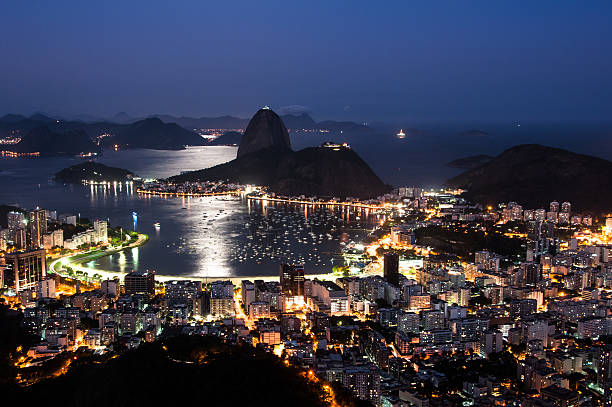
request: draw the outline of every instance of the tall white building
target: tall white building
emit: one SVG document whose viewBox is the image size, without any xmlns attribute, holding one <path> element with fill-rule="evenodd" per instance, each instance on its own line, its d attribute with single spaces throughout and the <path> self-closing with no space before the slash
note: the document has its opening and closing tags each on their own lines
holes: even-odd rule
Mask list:
<svg viewBox="0 0 612 407">
<path fill-rule="evenodd" d="M 43 235 L 43 247 L 46 249 L 50 249 L 53 247 L 64 247 L 63 230 L 59 229 Z"/>
<path fill-rule="evenodd" d="M 95 220 L 93 224 L 94 230 L 94 238 L 97 243 L 108 243 L 108 230 L 107 232 L 108 226 L 106 221 Z"/>
<path fill-rule="evenodd" d="M 42 299 L 56 299 L 56 292 L 55 279 L 51 278 L 37 282 L 37 298 Z"/>
<path fill-rule="evenodd" d="M 492 353 L 500 353 L 503 349 L 503 337 L 501 332 L 496 330 L 490 330 L 483 333 L 481 337 L 480 344 L 480 354 L 484 357 L 488 357 Z"/>
</svg>

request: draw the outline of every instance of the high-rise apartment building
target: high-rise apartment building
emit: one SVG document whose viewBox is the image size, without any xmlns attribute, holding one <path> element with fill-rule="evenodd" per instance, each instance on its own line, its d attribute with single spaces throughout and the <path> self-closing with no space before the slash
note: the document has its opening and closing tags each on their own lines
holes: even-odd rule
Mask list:
<svg viewBox="0 0 612 407">
<path fill-rule="evenodd" d="M 10 233 L 14 233 L 17 229 L 25 229 L 26 223 L 25 217 L 23 213 L 11 211 L 7 215 L 7 222 Z"/>
<path fill-rule="evenodd" d="M 3 272 L 3 276 L 2 280 L 5 288 L 11 288 L 16 291 L 20 291 L 26 289 L 34 288 L 38 282 L 43 280 L 46 274 L 45 249 L 33 250 L 22 252 L 14 252 L 5 254 L 6 267 Z"/>
<path fill-rule="evenodd" d="M 304 269 L 302 265 L 292 265 L 284 263 L 280 265 L 280 281 L 282 294 L 288 297 L 298 297 L 296 296 L 304 297 Z"/>
<path fill-rule="evenodd" d="M 29 212 L 29 224 L 30 244 L 33 248 L 37 248 L 43 246 L 43 236 L 47 233 L 47 229 L 46 210 L 37 208 Z"/>
<path fill-rule="evenodd" d="M 124 279 L 124 286 L 126 294 L 147 294 L 151 296 L 155 296 L 155 272 L 148 271 L 133 271 L 127 274 Z"/>
<path fill-rule="evenodd" d="M 104 221 L 97 220 L 93 222 L 93 226 L 94 232 L 93 241 L 97 243 L 108 243 L 108 230 L 107 232 L 108 226 L 106 221 Z"/>
</svg>

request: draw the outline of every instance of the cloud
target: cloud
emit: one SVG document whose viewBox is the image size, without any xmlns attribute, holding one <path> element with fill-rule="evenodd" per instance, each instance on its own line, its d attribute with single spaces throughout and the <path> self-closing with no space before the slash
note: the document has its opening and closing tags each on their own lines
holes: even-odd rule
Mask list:
<svg viewBox="0 0 612 407">
<path fill-rule="evenodd" d="M 282 115 L 291 114 L 293 115 L 308 114 L 312 112 L 312 110 L 310 107 L 299 105 L 290 105 L 286 106 L 278 107 L 277 112 Z"/>
<path fill-rule="evenodd" d="M 490 134 L 486 132 L 481 130 L 471 130 L 460 133 L 462 136 L 475 137 L 488 137 L 489 135 Z"/>
</svg>

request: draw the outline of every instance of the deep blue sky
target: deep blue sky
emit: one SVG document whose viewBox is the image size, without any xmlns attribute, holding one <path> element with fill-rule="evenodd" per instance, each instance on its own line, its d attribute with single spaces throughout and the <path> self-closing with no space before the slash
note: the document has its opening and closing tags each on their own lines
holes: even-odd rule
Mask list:
<svg viewBox="0 0 612 407">
<path fill-rule="evenodd" d="M 248 116 L 264 104 L 277 108 L 294 105 L 308 107 L 317 119 L 388 120 L 612 120 L 612 1 L 353 1 L 81 1 L 4 1 L 0 9 L 0 113 L 44 111 L 55 114 L 84 113 L 107 116 L 123 110 L 133 115 L 160 113 L 205 116 L 228 114 Z"/>
</svg>

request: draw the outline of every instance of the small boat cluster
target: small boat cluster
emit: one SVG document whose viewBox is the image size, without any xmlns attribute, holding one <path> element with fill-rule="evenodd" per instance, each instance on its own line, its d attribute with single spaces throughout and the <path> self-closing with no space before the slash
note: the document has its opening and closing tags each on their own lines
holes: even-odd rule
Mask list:
<svg viewBox="0 0 612 407">
<path fill-rule="evenodd" d="M 159 181 L 153 182 L 146 182 L 136 191 L 140 194 L 145 195 L 172 196 L 186 196 L 190 197 L 207 196 L 224 195 L 241 194 L 246 188 L 240 184 L 228 183 L 220 181 L 192 182 L 186 182 L 178 184 Z"/>
<path fill-rule="evenodd" d="M 340 259 L 344 245 L 354 240 L 358 241 L 365 237 L 376 223 L 375 215 L 367 216 L 359 209 L 287 204 L 280 203 L 264 205 L 252 202 L 247 208 L 241 205 L 234 205 L 225 201 L 238 201 L 240 198 L 214 198 L 215 205 L 206 209 L 202 214 L 198 215 L 199 221 L 189 225 L 189 229 L 176 241 L 168 243 L 167 247 L 177 254 L 200 255 L 211 258 L 217 257 L 220 261 L 238 267 L 246 267 L 250 265 L 269 265 L 276 268 L 280 262 L 305 264 L 314 269 L 322 269 L 331 265 L 334 258 Z M 193 205 L 188 210 L 193 211 L 197 207 Z"/>
</svg>

